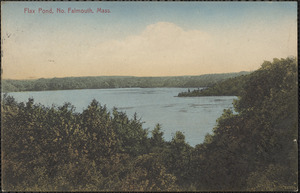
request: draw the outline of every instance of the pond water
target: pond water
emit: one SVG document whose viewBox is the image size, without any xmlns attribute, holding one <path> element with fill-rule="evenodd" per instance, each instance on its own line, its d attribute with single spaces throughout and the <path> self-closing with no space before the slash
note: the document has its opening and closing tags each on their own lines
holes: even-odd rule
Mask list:
<svg viewBox="0 0 300 193">
<path fill-rule="evenodd" d="M 126 112 L 129 118 L 133 118 L 135 111 L 140 119 L 144 122 L 143 127 L 148 128 L 150 132 L 157 123 L 161 123 L 165 140 L 171 140 L 176 131 L 181 131 L 185 134 L 186 140 L 192 146 L 203 142 L 204 138 L 207 133 L 212 133 L 212 129 L 216 126 L 216 119 L 222 115 L 224 109 L 233 108 L 232 101 L 238 97 L 230 96 L 193 97 L 175 97 L 180 92 L 187 91 L 189 88 L 119 88 L 115 89 L 97 89 L 75 90 L 46 91 L 30 92 L 13 92 L 8 94 L 12 96 L 19 102 L 26 102 L 30 97 L 34 99 L 35 103 L 40 103 L 46 106 L 53 106 L 51 105 L 62 106 L 65 102 L 69 102 L 76 107 L 76 111 L 80 112 L 88 106 L 94 98 L 102 104 L 100 105 L 106 105 L 110 111 L 114 106 L 120 111 Z"/>
</svg>

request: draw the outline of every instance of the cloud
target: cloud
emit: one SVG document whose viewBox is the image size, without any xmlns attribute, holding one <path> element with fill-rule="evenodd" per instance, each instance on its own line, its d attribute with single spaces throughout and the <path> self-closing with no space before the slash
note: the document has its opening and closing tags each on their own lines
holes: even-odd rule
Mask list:
<svg viewBox="0 0 300 193">
<path fill-rule="evenodd" d="M 230 72 L 246 70 L 256 70 L 264 60 L 270 60 L 274 57 L 285 57 L 291 54 L 296 54 L 296 35 L 295 31 L 296 27 L 290 25 L 290 29 L 265 29 L 263 25 L 259 25 L 226 31 L 218 31 L 215 33 L 210 33 L 200 30 L 185 30 L 173 23 L 165 22 L 159 22 L 147 26 L 141 34 L 128 37 L 122 40 L 109 40 L 89 49 L 88 54 L 88 58 L 90 58 L 91 69 L 94 69 L 96 73 L 104 74 L 150 76 L 177 75 L 192 75 L 208 73 L 213 73 Z"/>
<path fill-rule="evenodd" d="M 128 73 L 129 69 L 133 75 L 140 75 L 144 76 L 149 75 L 168 75 L 172 73 L 178 74 L 182 69 L 191 67 L 188 73 L 193 73 L 196 62 L 198 65 L 202 58 L 209 57 L 209 52 L 213 50 L 211 36 L 206 32 L 195 30 L 186 31 L 172 23 L 160 22 L 154 24 L 148 25 L 144 31 L 140 34 L 135 36 L 131 36 L 119 41 L 113 40 L 104 42 L 94 47 L 89 50 L 89 55 L 92 59 L 92 64 L 93 62 L 96 68 L 99 65 L 106 69 L 114 70 L 116 74 L 120 73 L 121 74 Z M 102 66 L 100 61 L 105 61 L 106 65 Z"/>
<path fill-rule="evenodd" d="M 104 39 L 93 34 L 64 33 L 64 31 L 55 31 L 55 33 L 37 33 L 18 41 L 16 34 L 4 42 L 4 71 L 3 78 L 47 77 L 82 76 L 119 75 L 146 76 L 161 76 L 194 75 L 214 73 L 236 72 L 246 70 L 256 70 L 264 60 L 271 60 L 275 57 L 279 58 L 297 54 L 297 20 L 285 22 L 280 25 L 270 26 L 262 22 L 245 23 L 243 27 L 211 30 L 206 29 L 196 30 L 184 29 L 174 23 L 166 22 L 159 22 L 146 26 L 144 30 L 137 34 L 117 39 Z M 100 31 L 98 36 L 102 36 Z"/>
</svg>

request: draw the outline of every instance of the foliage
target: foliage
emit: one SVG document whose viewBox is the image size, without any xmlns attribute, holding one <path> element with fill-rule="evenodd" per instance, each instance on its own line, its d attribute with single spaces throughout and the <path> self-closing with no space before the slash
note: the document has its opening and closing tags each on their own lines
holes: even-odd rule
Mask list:
<svg viewBox="0 0 300 193">
<path fill-rule="evenodd" d="M 142 128 L 142 122 L 136 118 L 130 119 L 125 114 L 114 109 L 112 115 L 105 107 L 100 105 L 98 101 L 93 100 L 87 108 L 81 113 L 76 113 L 73 106 L 68 103 L 60 107 L 45 107 L 39 104 L 35 104 L 33 99 L 29 99 L 27 103 L 17 103 L 12 97 L 5 95 L 2 101 L 2 137 L 5 141 L 2 152 L 3 174 L 3 186 L 4 190 L 25 191 L 71 191 L 128 190 L 133 190 L 125 185 L 137 178 L 141 178 L 132 187 L 138 190 L 177 190 L 176 177 L 166 171 L 165 167 L 157 156 L 149 152 L 149 144 L 163 145 L 165 141 L 156 137 L 154 141 L 148 138 L 148 131 Z"/>
<path fill-rule="evenodd" d="M 175 191 L 179 189 L 175 182 L 176 182 L 176 178 L 173 174 L 168 174 L 162 162 L 159 154 L 155 154 L 151 153 L 152 154 L 145 154 L 137 157 L 130 166 L 130 170 L 127 175 L 122 185 L 121 190 L 130 191 Z"/>
<path fill-rule="evenodd" d="M 198 166 L 197 172 L 207 174 L 194 177 L 198 179 L 195 185 L 197 189 L 206 190 L 240 191 L 244 190 L 267 191 L 289 191 L 297 189 L 297 143 L 296 145 L 298 120 L 297 113 L 297 70 L 296 59 L 274 59 L 273 63 L 265 61 L 260 69 L 250 74 L 241 94 L 240 99 L 235 102 L 235 110 L 239 114 L 234 114 L 229 110 L 225 110 L 223 115 L 217 120 L 218 124 L 213 131 L 213 135 L 209 135 L 204 144 L 197 146 L 192 160 L 193 164 Z"/>
</svg>

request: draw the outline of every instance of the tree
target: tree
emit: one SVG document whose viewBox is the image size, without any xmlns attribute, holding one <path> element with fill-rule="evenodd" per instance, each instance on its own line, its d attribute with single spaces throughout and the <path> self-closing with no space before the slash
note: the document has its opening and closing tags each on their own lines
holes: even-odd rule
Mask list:
<svg viewBox="0 0 300 193">
<path fill-rule="evenodd" d="M 195 183 L 196 188 L 200 190 L 220 190 L 224 191 L 228 190 L 232 191 L 253 190 L 257 191 L 268 190 L 296 190 L 297 174 L 297 148 L 294 140 L 297 136 L 297 69 L 296 60 L 289 59 L 276 59 L 272 62 L 264 62 L 261 68 L 249 75 L 240 96 L 240 99 L 235 102 L 235 111 L 239 113 L 235 114 L 229 110 L 225 110 L 222 116 L 217 120 L 218 124 L 209 138 L 204 144 L 197 146 L 193 154 L 192 163 L 195 173 L 191 174 L 198 180 Z M 198 176 L 197 173 L 204 174 Z"/>
<path fill-rule="evenodd" d="M 143 124 L 138 118 L 137 120 L 137 115 L 135 114 L 133 119 L 130 120 L 124 112 L 118 112 L 116 108 L 114 108 L 113 111 L 112 127 L 117 136 L 118 136 L 119 142 L 118 146 L 121 152 L 127 153 L 132 156 L 135 156 L 147 153 L 149 144 L 148 145 L 149 141 L 147 137 L 148 135 L 148 131 L 142 128 L 142 124 Z"/>
<path fill-rule="evenodd" d="M 163 153 L 163 157 L 166 168 L 167 166 L 167 171 L 171 173 L 175 176 L 176 176 L 178 185 L 182 186 L 186 188 L 189 187 L 191 174 L 190 173 L 190 163 L 192 147 L 185 142 L 185 137 L 183 133 L 179 131 L 177 131 L 166 149 Z"/>
<path fill-rule="evenodd" d="M 168 173 L 167 173 L 166 169 L 163 165 L 161 158 L 158 154 L 144 154 L 146 155 L 141 155 L 136 158 L 133 163 L 130 167 L 131 168 L 121 187 L 121 191 L 179 191 L 178 187 L 175 182 L 176 182 L 176 177 Z"/>
<path fill-rule="evenodd" d="M 152 131 L 152 135 L 150 139 L 150 143 L 152 150 L 152 152 L 161 152 L 163 149 L 165 145 L 165 142 L 163 136 L 164 133 L 161 130 L 161 126 L 160 124 L 156 124 L 155 128 Z"/>
</svg>

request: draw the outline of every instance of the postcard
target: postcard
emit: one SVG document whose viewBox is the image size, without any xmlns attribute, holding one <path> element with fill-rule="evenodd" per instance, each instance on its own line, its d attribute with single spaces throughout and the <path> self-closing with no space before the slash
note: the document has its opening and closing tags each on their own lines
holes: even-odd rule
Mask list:
<svg viewBox="0 0 300 193">
<path fill-rule="evenodd" d="M 15 1 L 1 1 L 1 183 L 2 191 L 22 192 L 27 191 L 47 192 L 52 191 L 152 191 L 298 191 L 298 113 L 297 2 L 219 2 L 211 1 L 187 2 L 183 1 L 165 2 L 119 1 L 113 2 Z"/>
</svg>

